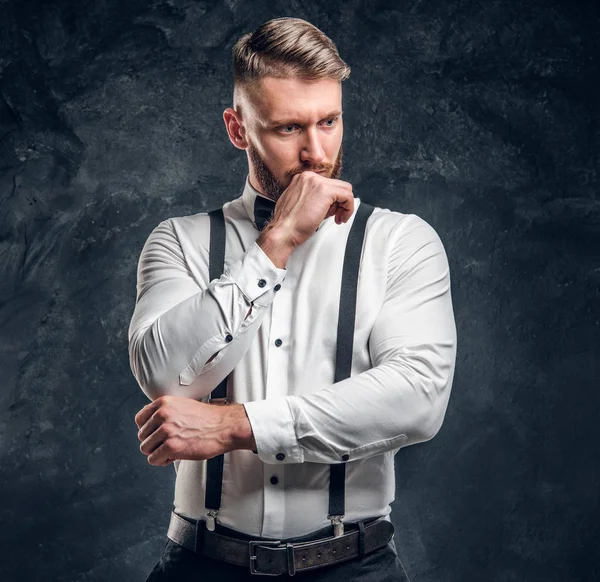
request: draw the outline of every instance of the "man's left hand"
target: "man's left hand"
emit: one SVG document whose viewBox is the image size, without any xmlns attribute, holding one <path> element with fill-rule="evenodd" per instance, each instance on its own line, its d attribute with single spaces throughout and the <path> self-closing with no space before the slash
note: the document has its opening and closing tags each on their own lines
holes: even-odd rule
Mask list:
<svg viewBox="0 0 600 582">
<path fill-rule="evenodd" d="M 150 465 L 165 466 L 177 459 L 198 460 L 205 460 L 235 449 L 255 449 L 256 447 L 247 415 L 242 404 L 211 405 L 188 398 L 176 396 L 162 396 L 142 408 L 134 418 L 139 430 L 138 437 L 141 442 L 140 451 L 147 455 Z"/>
</svg>

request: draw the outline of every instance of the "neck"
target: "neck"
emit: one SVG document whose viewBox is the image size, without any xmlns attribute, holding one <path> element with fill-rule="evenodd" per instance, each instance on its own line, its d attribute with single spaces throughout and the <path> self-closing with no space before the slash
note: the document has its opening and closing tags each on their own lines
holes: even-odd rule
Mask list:
<svg viewBox="0 0 600 582">
<path fill-rule="evenodd" d="M 258 183 L 258 181 L 253 173 L 254 172 L 249 172 L 249 177 L 248 179 L 251 186 L 262 196 L 274 202 L 276 202 L 276 200 L 271 197 L 263 191 L 260 187 Z"/>
</svg>

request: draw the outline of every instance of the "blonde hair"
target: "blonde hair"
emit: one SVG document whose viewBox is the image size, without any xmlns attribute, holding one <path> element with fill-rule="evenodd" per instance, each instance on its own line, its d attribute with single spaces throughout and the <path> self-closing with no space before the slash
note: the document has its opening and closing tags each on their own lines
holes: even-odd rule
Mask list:
<svg viewBox="0 0 600 582">
<path fill-rule="evenodd" d="M 243 35 L 233 46 L 234 102 L 239 101 L 239 89 L 251 88 L 262 78 L 268 76 L 283 78 L 288 77 L 296 77 L 308 80 L 331 78 L 342 82 L 350 76 L 350 68 L 341 58 L 333 41 L 318 28 L 306 21 L 298 18 L 284 17 L 267 21 L 254 31 Z"/>
</svg>

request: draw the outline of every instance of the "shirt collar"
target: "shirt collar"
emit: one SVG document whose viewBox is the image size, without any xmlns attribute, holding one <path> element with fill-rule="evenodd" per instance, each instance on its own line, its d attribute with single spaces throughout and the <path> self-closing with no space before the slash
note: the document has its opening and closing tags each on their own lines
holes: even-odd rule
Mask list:
<svg viewBox="0 0 600 582">
<path fill-rule="evenodd" d="M 249 179 L 249 175 L 247 175 L 242 196 L 242 201 L 245 209 L 250 219 L 256 228 L 254 212 L 254 208 L 255 198 L 258 196 L 269 199 L 269 198 L 255 189 L 250 183 Z"/>
<path fill-rule="evenodd" d="M 249 180 L 249 175 L 247 175 L 242 195 L 242 201 L 245 209 L 251 221 L 256 229 L 256 225 L 254 213 L 254 205 L 256 196 L 260 196 L 264 198 L 270 199 L 266 196 L 254 188 L 251 184 Z M 317 229 L 318 230 L 322 228 L 327 219 L 325 219 L 320 225 Z"/>
</svg>

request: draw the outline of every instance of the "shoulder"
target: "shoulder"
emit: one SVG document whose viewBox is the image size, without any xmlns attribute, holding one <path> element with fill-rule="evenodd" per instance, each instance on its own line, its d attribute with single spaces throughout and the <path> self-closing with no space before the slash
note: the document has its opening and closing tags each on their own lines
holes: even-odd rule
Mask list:
<svg viewBox="0 0 600 582">
<path fill-rule="evenodd" d="M 391 247 L 406 246 L 419 246 L 428 242 L 441 242 L 436 230 L 426 220 L 415 214 L 408 214 L 386 208 L 374 206 L 374 209 L 369 219 L 367 227 L 367 236 L 378 239 L 382 242 L 387 242 Z"/>
<path fill-rule="evenodd" d="M 202 246 L 204 239 L 208 240 L 209 229 L 207 213 L 197 213 L 199 214 L 188 216 L 178 216 L 167 218 L 159 222 L 152 230 L 148 236 L 144 246 L 147 248 L 161 248 L 170 249 L 177 252 L 194 241 Z"/>
<path fill-rule="evenodd" d="M 369 219 L 365 239 L 364 253 L 368 258 L 368 262 L 376 266 L 377 270 L 387 274 L 387 285 L 389 289 L 395 281 L 402 280 L 409 273 L 417 273 L 425 264 L 439 276 L 445 275 L 448 270 L 448 261 L 444 247 L 438 233 L 426 220 L 415 214 L 408 214 L 384 208 L 375 207 Z"/>
<path fill-rule="evenodd" d="M 203 211 L 194 214 L 170 217 L 159 224 L 164 228 L 170 228 L 183 243 L 190 241 L 208 240 L 210 232 L 210 222 L 209 211 Z M 241 198 L 226 202 L 222 208 L 226 223 L 237 220 L 243 217 L 243 211 Z M 219 206 L 212 205 L 216 208 Z"/>
<path fill-rule="evenodd" d="M 208 265 L 210 242 L 210 218 L 208 210 L 197 213 L 170 217 L 160 222 L 151 233 L 146 244 L 153 247 L 159 246 L 182 258 L 193 272 L 203 273 Z M 223 212 L 226 222 L 236 221 L 240 211 L 238 201 L 234 200 L 224 203 Z"/>
</svg>

